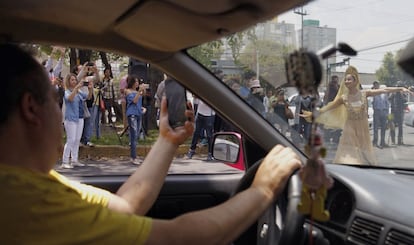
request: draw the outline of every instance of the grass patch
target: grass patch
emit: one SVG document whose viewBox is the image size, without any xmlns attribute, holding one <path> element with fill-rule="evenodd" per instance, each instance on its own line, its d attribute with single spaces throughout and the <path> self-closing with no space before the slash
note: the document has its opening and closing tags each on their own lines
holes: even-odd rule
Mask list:
<svg viewBox="0 0 414 245">
<path fill-rule="evenodd" d="M 129 146 L 129 137 L 128 132 L 121 137 L 120 138 L 118 132 L 122 131 L 122 125 L 118 125 L 114 128 L 107 125 L 101 125 L 101 138 L 97 139 L 94 131 L 91 138 L 91 142 L 96 145 L 116 145 Z M 148 130 L 148 135 L 144 138 L 141 137 L 138 141 L 138 145 L 153 145 L 157 139 L 159 134 L 159 129 Z M 191 136 L 186 140 L 185 144 L 191 144 Z M 63 142 L 66 142 L 66 135 L 64 135 Z"/>
<path fill-rule="evenodd" d="M 117 127 L 115 128 L 104 125 L 101 125 L 101 137 L 98 139 L 93 135 L 91 139 L 91 142 L 97 145 L 120 145 L 127 146 L 129 143 L 129 137 L 128 133 L 130 132 L 125 133 L 122 137 L 119 136 L 119 132 L 122 131 L 122 127 Z M 152 130 L 149 130 L 148 134 L 145 138 L 140 137 L 138 141 L 138 145 L 152 145 L 156 140 L 160 132 L 156 129 Z"/>
</svg>

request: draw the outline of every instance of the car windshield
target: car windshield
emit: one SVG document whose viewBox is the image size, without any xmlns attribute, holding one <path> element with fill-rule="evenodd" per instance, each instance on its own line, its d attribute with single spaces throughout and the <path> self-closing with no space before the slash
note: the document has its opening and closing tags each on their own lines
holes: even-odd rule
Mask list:
<svg viewBox="0 0 414 245">
<path fill-rule="evenodd" d="M 298 148 L 304 151 L 311 133 L 311 124 L 306 120 L 304 111 L 320 110 L 320 117 L 333 109 L 326 106 L 333 101 L 337 101 L 336 108 L 343 108 L 345 117 L 331 117 L 331 121 L 338 121 L 340 125 L 333 126 L 322 119 L 317 132 L 327 150 L 325 160 L 329 163 L 368 165 L 391 167 L 411 168 L 412 157 L 410 153 L 414 144 L 414 116 L 413 95 L 407 92 L 401 92 L 403 87 L 410 89 L 414 83 L 413 79 L 401 70 L 397 63 L 403 49 L 413 36 L 411 29 L 414 18 L 411 12 L 414 2 L 407 0 L 362 1 L 320 0 L 314 1 L 261 23 L 241 32 L 189 49 L 188 53 L 213 73 L 242 99 L 256 110 L 257 114 L 265 119 Z M 318 55 L 321 76 L 318 91 L 312 93 L 307 91 L 299 93 L 297 89 L 287 77 L 286 63 L 291 53 L 301 48 Z M 320 55 L 330 45 L 338 51 L 323 59 Z M 343 84 L 348 75 L 354 78 L 353 84 Z M 349 49 L 357 51 L 357 56 L 352 55 Z M 374 87 L 374 82 L 378 82 L 378 86 Z M 381 89 L 381 93 L 373 89 Z M 319 141 L 314 143 L 320 146 Z"/>
</svg>

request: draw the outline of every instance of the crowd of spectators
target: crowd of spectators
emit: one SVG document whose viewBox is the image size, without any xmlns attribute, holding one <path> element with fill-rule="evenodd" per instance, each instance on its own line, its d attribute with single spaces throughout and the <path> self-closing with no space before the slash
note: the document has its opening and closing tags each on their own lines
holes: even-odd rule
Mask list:
<svg viewBox="0 0 414 245">
<path fill-rule="evenodd" d="M 65 48 L 57 47 L 53 47 L 51 54 L 42 64 L 49 76 L 50 81 L 55 86 L 59 96 L 59 102 L 63 116 L 62 120 L 64 131 L 66 135 L 66 141 L 62 155 L 62 168 L 73 168 L 77 166 L 85 166 L 85 164 L 79 161 L 79 146 L 95 147 L 90 138 L 94 136 L 99 140 L 101 136 L 101 125 L 106 125 L 114 128 L 117 121 L 123 123 L 122 131 L 117 132 L 120 138 L 126 133 L 129 137 L 129 144 L 131 151 L 131 163 L 136 164 L 142 163 L 137 158 L 135 149 L 140 134 L 147 135 L 149 117 L 147 112 L 151 110 L 152 96 L 148 86 L 145 86 L 144 81 L 138 77 L 133 75 L 127 75 L 121 78 L 119 83 L 114 82 L 111 67 L 105 67 L 101 72 L 97 67 L 96 63 L 90 61 L 77 65 L 63 78 L 62 70 L 64 62 Z M 53 66 L 54 60 L 57 56 L 59 57 L 55 66 Z"/>
<path fill-rule="evenodd" d="M 122 130 L 117 132 L 118 136 L 128 135 L 131 149 L 131 163 L 140 164 L 135 149 L 138 139 L 147 136 L 152 115 L 158 118 L 162 96 L 165 92 L 164 83 L 167 76 L 159 83 L 156 92 L 152 93 L 148 85 L 139 77 L 131 75 L 126 75 L 115 81 L 110 67 L 105 67 L 101 72 L 93 61 L 77 66 L 63 80 L 62 71 L 65 48 L 54 47 L 51 56 L 42 63 L 48 74 L 51 81 L 59 92 L 60 100 L 60 105 L 64 113 L 63 124 L 67 136 L 65 148 L 62 158 L 62 167 L 69 168 L 83 165 L 78 158 L 79 145 L 94 147 L 91 138 L 101 139 L 101 124 L 114 128 L 116 122 L 122 122 Z M 261 82 L 254 76 L 248 76 L 243 79 L 236 77 L 225 77 L 222 71 L 218 70 L 214 74 L 243 98 L 261 115 L 266 118 L 285 135 L 288 131 L 293 141 L 299 143 L 308 138 L 310 133 L 310 123 L 303 118 L 298 116 L 304 110 L 310 110 L 311 95 L 297 95 L 294 102 L 296 111 L 292 113 L 289 108 L 289 103 L 283 90 L 274 90 L 268 87 L 263 88 Z M 403 105 L 406 100 L 398 92 L 386 98 L 382 95 L 374 97 L 373 107 L 374 111 L 373 145 L 381 148 L 386 146 L 384 131 L 390 127 L 390 138 L 393 143 L 403 144 L 402 131 Z M 207 161 L 212 161 L 211 146 L 212 135 L 216 132 L 223 131 L 238 131 L 234 127 L 224 120 L 211 108 L 194 94 L 192 99 L 195 115 L 195 128 L 187 158 L 192 158 L 196 151 L 197 146 L 207 146 L 208 150 Z M 339 80 L 338 76 L 332 76 L 323 100 L 325 104 L 334 99 L 339 87 Z M 337 144 L 342 130 L 324 129 L 325 141 Z M 289 128 L 289 119 L 294 121 L 293 130 Z M 54 67 L 53 57 L 58 57 Z M 380 137 L 377 136 L 377 130 L 381 130 Z M 291 119 L 289 113 L 295 115 Z M 152 113 L 154 107 L 157 113 Z M 399 135 L 395 134 L 396 128 Z M 76 123 L 76 127 L 70 125 Z"/>
</svg>

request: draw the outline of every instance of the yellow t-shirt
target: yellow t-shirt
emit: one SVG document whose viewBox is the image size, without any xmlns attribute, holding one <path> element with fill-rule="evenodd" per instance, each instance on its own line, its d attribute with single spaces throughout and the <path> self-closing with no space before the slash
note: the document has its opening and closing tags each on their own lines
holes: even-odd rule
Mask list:
<svg viewBox="0 0 414 245">
<path fill-rule="evenodd" d="M 44 245 L 51 244 L 143 244 L 147 239 L 152 226 L 152 219 L 138 216 L 119 213 L 108 209 L 109 192 L 90 186 L 74 182 L 67 179 L 53 170 L 48 174 L 41 174 L 24 169 L 0 164 L 0 244 L 40 244 Z"/>
</svg>

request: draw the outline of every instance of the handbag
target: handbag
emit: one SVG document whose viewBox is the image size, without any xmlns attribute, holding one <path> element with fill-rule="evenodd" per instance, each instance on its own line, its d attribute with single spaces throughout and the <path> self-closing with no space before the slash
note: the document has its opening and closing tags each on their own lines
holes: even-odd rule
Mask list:
<svg viewBox="0 0 414 245">
<path fill-rule="evenodd" d="M 99 101 L 99 105 L 102 112 L 106 111 L 105 110 L 105 104 L 103 100 L 103 99 L 100 98 Z"/>
<path fill-rule="evenodd" d="M 286 106 L 285 109 L 285 114 L 287 119 L 293 119 L 294 117 L 294 115 L 292 111 L 289 107 Z"/>
</svg>

